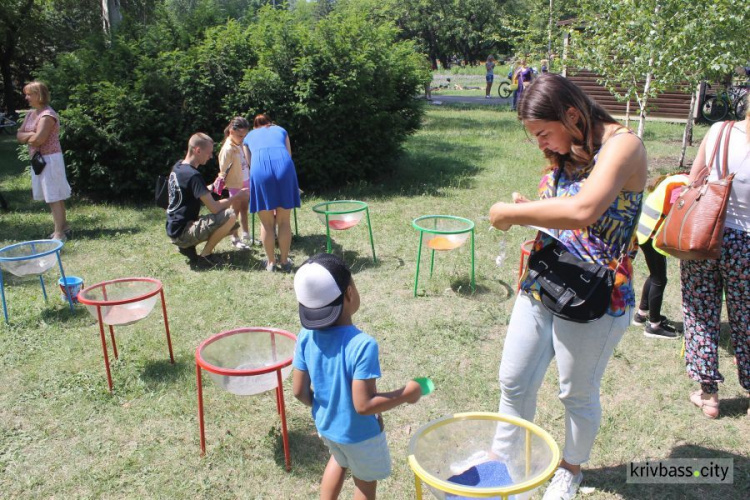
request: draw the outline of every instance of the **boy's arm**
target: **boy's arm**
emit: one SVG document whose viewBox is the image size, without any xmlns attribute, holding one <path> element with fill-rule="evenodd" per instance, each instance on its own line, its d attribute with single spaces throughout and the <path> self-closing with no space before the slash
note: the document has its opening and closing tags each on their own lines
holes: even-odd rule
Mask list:
<svg viewBox="0 0 750 500">
<path fill-rule="evenodd" d="M 352 385 L 352 394 L 355 410 L 361 415 L 374 415 L 394 408 L 404 403 L 416 403 L 421 397 L 421 388 L 419 384 L 413 380 L 408 382 L 405 386 L 400 389 L 394 391 L 383 393 L 377 393 L 376 379 L 372 379 L 362 380 L 354 379 Z"/>
<path fill-rule="evenodd" d="M 295 398 L 307 406 L 312 407 L 313 403 L 313 391 L 311 387 L 311 381 L 308 372 L 300 370 L 295 368 L 293 372 L 293 393 Z"/>
</svg>

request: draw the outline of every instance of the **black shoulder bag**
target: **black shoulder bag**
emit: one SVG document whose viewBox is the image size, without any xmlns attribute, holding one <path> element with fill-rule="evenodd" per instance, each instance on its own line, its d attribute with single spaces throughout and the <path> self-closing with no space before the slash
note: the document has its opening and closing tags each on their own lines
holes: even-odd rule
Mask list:
<svg viewBox="0 0 750 500">
<path fill-rule="evenodd" d="M 569 321 L 580 323 L 589 323 L 601 318 L 608 310 L 615 279 L 615 271 L 609 267 L 591 262 L 586 262 L 569 252 L 561 242 L 557 241 L 532 254 L 528 259 L 529 277 L 540 285 L 539 293 L 543 306 L 556 316 Z M 618 267 L 628 247 L 641 212 L 642 201 L 619 256 Z M 557 195 L 557 185 L 562 171 L 561 167 L 555 177 L 554 191 Z"/>
<path fill-rule="evenodd" d="M 159 208 L 167 209 L 169 204 L 168 185 L 169 176 L 160 175 L 156 178 L 155 189 L 155 203 Z"/>
<path fill-rule="evenodd" d="M 31 165 L 34 172 L 37 176 L 41 174 L 44 169 L 46 165 L 46 161 L 43 156 L 39 151 L 36 151 L 31 159 Z"/>
</svg>

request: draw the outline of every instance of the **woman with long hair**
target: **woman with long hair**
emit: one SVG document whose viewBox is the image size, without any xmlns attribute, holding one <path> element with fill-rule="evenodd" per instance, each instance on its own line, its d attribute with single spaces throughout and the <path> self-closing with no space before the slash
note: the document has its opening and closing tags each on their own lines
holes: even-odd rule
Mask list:
<svg viewBox="0 0 750 500">
<path fill-rule="evenodd" d="M 243 117 L 234 117 L 227 126 L 224 131 L 225 140 L 219 153 L 218 160 L 220 168 L 219 176 L 223 179 L 231 197 L 244 188 L 249 188 L 249 165 L 242 145 L 250 127 L 248 120 Z M 235 231 L 232 236 L 232 245 L 239 249 L 249 249 L 250 238 L 248 227 L 248 201 L 244 200 L 238 204 L 242 234 L 241 238 Z"/>
<path fill-rule="evenodd" d="M 600 383 L 609 358 L 630 323 L 635 296 L 632 283 L 632 259 L 634 230 L 647 178 L 646 150 L 638 137 L 621 125 L 579 88 L 562 76 L 547 73 L 526 88 L 519 103 L 518 116 L 528 133 L 536 142 L 548 163 L 548 168 L 539 185 L 539 200 L 533 201 L 513 192 L 513 203 L 496 202 L 490 210 L 490 221 L 496 229 L 507 230 L 514 225 L 531 225 L 550 228 L 567 251 L 584 261 L 610 267 L 616 273 L 607 313 L 590 323 L 573 322 L 554 315 L 541 303 L 538 284 L 526 269 L 511 315 L 499 370 L 501 393 L 499 412 L 533 421 L 535 414 L 537 393 L 551 360 L 556 357 L 560 383 L 560 399 L 565 408 L 565 441 L 562 460 L 545 494 L 545 499 L 573 498 L 582 479 L 581 464 L 588 461 L 601 421 Z M 499 426 L 491 453 L 502 458 L 518 431 Z M 535 241 L 531 255 L 554 243 L 555 239 L 540 231 Z"/>
</svg>

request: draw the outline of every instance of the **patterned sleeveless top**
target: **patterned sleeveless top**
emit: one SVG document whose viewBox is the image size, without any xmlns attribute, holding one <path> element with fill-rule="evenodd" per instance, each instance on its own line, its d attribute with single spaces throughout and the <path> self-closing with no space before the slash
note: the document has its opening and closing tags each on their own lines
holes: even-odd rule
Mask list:
<svg viewBox="0 0 750 500">
<path fill-rule="evenodd" d="M 635 295 L 632 283 L 633 268 L 632 261 L 637 251 L 637 244 L 633 228 L 637 221 L 636 217 L 643 197 L 643 192 L 621 191 L 602 216 L 591 226 L 575 230 L 558 230 L 558 236 L 568 251 L 585 261 L 606 265 L 615 270 L 615 282 L 607 315 L 620 316 L 624 314 L 628 307 L 635 307 Z M 592 169 L 587 169 L 570 175 L 563 171 L 557 185 L 557 196 L 561 197 L 577 195 Z M 539 194 L 541 199 L 554 197 L 554 179 L 557 169 L 542 177 L 539 186 Z M 521 289 L 539 299 L 539 284 L 528 278 L 528 267 L 522 276 Z M 541 250 L 545 246 L 555 242 L 552 237 L 540 232 L 535 240 L 531 253 Z M 618 266 L 618 261 L 623 248 L 626 252 Z M 624 241 L 631 234 L 630 242 Z"/>
<path fill-rule="evenodd" d="M 29 153 L 32 157 L 38 149 L 42 155 L 49 155 L 55 153 L 61 153 L 62 151 L 59 139 L 59 133 L 60 129 L 59 122 L 59 116 L 49 105 L 39 110 L 31 111 L 29 117 L 21 130 L 24 132 L 36 132 L 40 120 L 44 116 L 49 116 L 53 118 L 54 122 L 53 128 L 46 142 L 38 148 L 29 145 Z"/>
</svg>

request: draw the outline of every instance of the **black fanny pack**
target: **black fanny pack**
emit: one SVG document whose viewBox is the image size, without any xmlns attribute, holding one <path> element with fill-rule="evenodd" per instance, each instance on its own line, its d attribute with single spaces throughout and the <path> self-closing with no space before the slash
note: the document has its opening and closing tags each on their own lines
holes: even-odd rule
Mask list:
<svg viewBox="0 0 750 500">
<path fill-rule="evenodd" d="M 614 284 L 615 273 L 610 267 L 583 261 L 566 250 L 562 244 L 556 242 L 531 255 L 528 261 L 529 277 L 540 285 L 539 291 L 542 304 L 554 315 L 573 322 L 586 323 L 594 321 L 602 317 L 608 309 Z"/>
<path fill-rule="evenodd" d="M 568 251 L 560 241 L 555 242 L 530 255 L 528 262 L 529 277 L 539 284 L 541 302 L 553 315 L 572 322 L 589 323 L 602 317 L 608 311 L 615 280 L 615 271 L 608 266 L 582 260 Z M 642 206 L 641 202 L 627 237 L 621 249 L 617 265 L 618 267 L 627 251 L 635 228 L 640 217 Z M 563 168 L 559 168 L 554 177 L 554 192 L 557 193 L 557 186 Z"/>
</svg>

